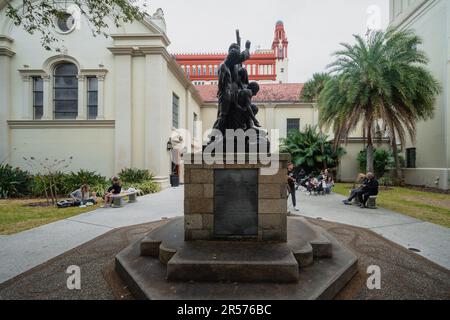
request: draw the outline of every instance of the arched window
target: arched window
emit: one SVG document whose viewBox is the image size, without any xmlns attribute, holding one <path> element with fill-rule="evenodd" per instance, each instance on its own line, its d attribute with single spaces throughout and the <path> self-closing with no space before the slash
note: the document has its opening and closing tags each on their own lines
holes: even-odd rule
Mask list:
<svg viewBox="0 0 450 320">
<path fill-rule="evenodd" d="M 54 70 L 54 119 L 76 119 L 78 114 L 78 81 L 77 77 L 78 71 L 76 66 L 72 63 L 63 63 L 56 66 Z"/>
</svg>

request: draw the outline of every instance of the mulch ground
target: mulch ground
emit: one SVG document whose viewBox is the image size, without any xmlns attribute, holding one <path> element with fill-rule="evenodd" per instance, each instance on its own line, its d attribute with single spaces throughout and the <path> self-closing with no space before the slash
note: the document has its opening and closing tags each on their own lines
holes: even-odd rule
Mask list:
<svg viewBox="0 0 450 320">
<path fill-rule="evenodd" d="M 143 237 L 148 232 L 162 225 L 165 221 L 151 223 L 114 230 L 91 241 L 65 253 L 0 285 L 0 299 L 134 299 L 130 293 L 114 271 L 114 256 L 124 248 Z M 368 230 L 319 220 L 309 220 L 324 228 L 337 239 L 357 254 L 359 258 L 358 268 L 359 272 L 338 295 L 335 299 L 450 299 L 450 271 L 431 262 L 391 242 Z M 367 275 L 366 270 L 369 265 L 378 265 L 381 269 L 381 290 L 369 290 L 366 286 Z M 69 276 L 66 272 L 67 268 L 72 265 L 78 265 L 81 269 L 81 290 L 71 290 L 67 289 L 66 281 Z"/>
</svg>

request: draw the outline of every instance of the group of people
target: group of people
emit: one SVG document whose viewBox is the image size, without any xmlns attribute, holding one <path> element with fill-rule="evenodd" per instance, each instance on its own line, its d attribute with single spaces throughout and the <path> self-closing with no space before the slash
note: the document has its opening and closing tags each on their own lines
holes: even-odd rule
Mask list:
<svg viewBox="0 0 450 320">
<path fill-rule="evenodd" d="M 321 171 L 318 176 L 311 174 L 307 175 L 305 171 L 302 169 L 296 174 L 294 170 L 294 164 L 290 162 L 288 165 L 287 182 L 288 180 L 288 193 L 291 197 L 294 210 L 299 211 L 296 205 L 296 196 L 295 192 L 300 186 L 304 187 L 309 194 L 324 194 L 322 195 L 330 194 L 332 189 L 334 185 L 334 180 L 332 176 L 327 169 Z"/>
<path fill-rule="evenodd" d="M 90 192 L 90 187 L 88 184 L 84 184 L 78 189 L 72 192 L 70 195 L 73 205 L 76 206 L 84 207 L 96 204 L 97 202 L 97 196 L 96 192 Z M 106 208 L 111 206 L 114 195 L 120 194 L 122 189 L 122 183 L 118 177 L 113 177 L 111 180 L 111 186 L 107 190 L 104 197 L 104 203 L 103 207 Z"/>
<path fill-rule="evenodd" d="M 334 184 L 334 179 L 328 170 L 322 170 L 318 176 L 312 175 L 314 174 L 307 175 L 302 168 L 296 175 L 293 163 L 289 163 L 288 166 L 287 176 L 288 188 L 288 197 L 291 197 L 293 207 L 295 211 L 300 211 L 297 207 L 296 192 L 300 186 L 303 186 L 310 195 L 313 193 L 327 195 L 325 194 L 330 194 Z M 353 200 L 357 200 L 361 208 L 367 208 L 367 202 L 370 197 L 378 194 L 379 183 L 372 172 L 368 172 L 367 174 L 359 174 L 357 180 L 358 186 L 351 191 L 349 198 L 343 200 L 344 204 L 351 205 Z"/>
<path fill-rule="evenodd" d="M 320 172 L 318 176 L 312 174 L 308 175 L 300 176 L 300 180 L 299 185 L 304 187 L 311 196 L 313 193 L 318 194 L 324 194 L 322 195 L 330 194 L 332 189 L 334 185 L 334 180 L 332 176 L 327 169 Z"/>
<path fill-rule="evenodd" d="M 367 208 L 367 202 L 370 196 L 374 196 L 378 194 L 378 190 L 379 184 L 377 180 L 372 172 L 368 172 L 367 174 L 360 174 L 358 177 L 358 182 L 360 185 L 352 190 L 348 199 L 343 200 L 344 204 L 351 205 L 352 200 L 357 199 L 359 204 L 361 208 Z"/>
</svg>

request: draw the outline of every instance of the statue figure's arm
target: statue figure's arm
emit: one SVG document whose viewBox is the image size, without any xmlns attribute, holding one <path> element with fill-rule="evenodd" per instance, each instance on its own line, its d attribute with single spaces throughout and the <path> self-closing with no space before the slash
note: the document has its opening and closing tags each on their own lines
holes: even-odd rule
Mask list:
<svg viewBox="0 0 450 320">
<path fill-rule="evenodd" d="M 249 41 L 246 42 L 246 47 L 245 51 L 242 52 L 240 57 L 241 63 L 242 63 L 250 59 L 250 54 L 251 42 Z"/>
</svg>

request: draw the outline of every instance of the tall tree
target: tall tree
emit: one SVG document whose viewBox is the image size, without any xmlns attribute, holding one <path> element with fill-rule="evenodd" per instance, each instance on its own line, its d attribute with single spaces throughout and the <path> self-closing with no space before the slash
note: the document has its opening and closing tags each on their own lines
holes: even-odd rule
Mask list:
<svg viewBox="0 0 450 320">
<path fill-rule="evenodd" d="M 42 46 L 46 49 L 60 51 L 56 44 L 59 40 L 54 31 L 55 25 L 58 18 L 63 18 L 67 13 L 67 9 L 74 9 L 87 19 L 94 36 L 99 35 L 109 36 L 107 30 L 109 27 L 108 21 L 119 27 L 121 24 L 143 19 L 148 15 L 145 12 L 146 5 L 145 1 L 129 0 L 77 0 L 65 1 L 43 0 L 24 0 L 20 1 L 10 0 L 6 0 L 6 14 L 13 22 L 16 26 L 20 26 L 27 32 L 31 34 L 40 33 Z"/>
<path fill-rule="evenodd" d="M 417 48 L 423 41 L 410 30 L 398 31 L 393 28 L 386 31 L 373 31 L 365 38 L 355 35 L 356 44 L 352 45 L 343 43 L 344 49 L 335 53 L 336 59 L 330 66 L 333 77 L 326 84 L 319 97 L 320 115 L 320 123 L 333 128 L 338 142 L 347 138 L 361 123 L 367 140 L 367 171 L 373 171 L 374 129 L 378 120 L 382 120 L 389 133 L 397 167 L 396 173 L 400 175 L 397 147 L 397 139 L 405 145 L 407 133 L 414 142 L 417 121 L 432 118 L 435 100 L 440 91 L 440 85 L 426 68 L 427 60 L 425 53 Z"/>
<path fill-rule="evenodd" d="M 318 98 L 326 83 L 332 77 L 327 73 L 315 73 L 309 81 L 305 83 L 301 93 L 301 101 L 308 102 L 317 102 Z"/>
<path fill-rule="evenodd" d="M 328 73 L 315 73 L 311 79 L 305 84 L 302 90 L 300 100 L 306 102 L 312 102 L 316 103 L 320 94 L 325 86 L 326 82 L 332 78 Z M 323 159 L 323 168 L 325 169 L 329 168 L 327 162 Z M 324 145 L 323 143 L 320 145 L 322 154 L 326 153 L 325 152 Z M 320 135 L 323 138 L 323 132 L 321 126 L 319 126 Z M 322 143 L 325 140 L 321 138 Z"/>
</svg>

